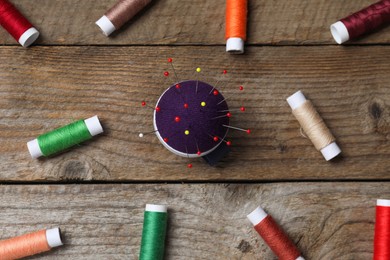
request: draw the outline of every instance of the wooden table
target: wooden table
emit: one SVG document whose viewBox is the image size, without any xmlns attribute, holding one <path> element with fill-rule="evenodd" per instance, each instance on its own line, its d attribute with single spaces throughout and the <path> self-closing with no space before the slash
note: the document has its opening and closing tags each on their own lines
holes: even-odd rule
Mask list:
<svg viewBox="0 0 390 260">
<path fill-rule="evenodd" d="M 344 46 L 336 45 L 329 32 L 329 24 L 374 2 L 366 0 L 346 1 L 329 0 L 249 1 L 248 39 L 245 54 L 240 56 L 228 55 L 224 49 L 224 1 L 191 1 L 175 0 L 157 1 L 111 37 L 105 37 L 94 23 L 117 0 L 34 0 L 13 0 L 15 4 L 42 33 L 34 47 L 26 49 L 19 46 L 4 30 L 0 30 L 0 180 L 0 238 L 3 239 L 39 229 L 60 226 L 65 235 L 65 246 L 31 259 L 138 259 L 144 203 L 160 203 L 169 205 L 169 227 L 167 236 L 166 259 L 275 259 L 272 253 L 253 229 L 245 216 L 260 204 L 273 216 L 295 242 L 307 259 L 368 259 L 372 257 L 376 198 L 390 198 L 390 26 Z M 170 83 L 161 73 L 169 68 L 167 57 L 173 57 L 178 74 L 183 78 L 190 77 L 196 67 L 201 67 L 205 78 L 214 83 L 222 69 L 228 69 L 227 79 L 221 90 L 227 96 L 231 107 L 246 106 L 247 112 L 231 119 L 232 123 L 253 129 L 249 136 L 239 132 L 231 133 L 232 151 L 217 167 L 210 167 L 200 159 L 194 159 L 192 169 L 186 169 L 187 159 L 178 157 L 163 148 L 155 136 L 150 135 L 140 140 L 138 132 L 152 130 L 152 111 L 139 106 L 142 99 L 152 104 Z M 48 159 L 32 160 L 27 150 L 26 142 L 49 130 L 96 114 L 100 116 L 105 130 L 104 134 L 67 152 Z M 301 136 L 298 124 L 284 99 L 300 89 L 310 98 L 336 137 L 344 155 L 331 162 L 326 162 L 309 141 Z M 245 85 L 243 94 L 234 95 L 236 85 Z"/>
</svg>

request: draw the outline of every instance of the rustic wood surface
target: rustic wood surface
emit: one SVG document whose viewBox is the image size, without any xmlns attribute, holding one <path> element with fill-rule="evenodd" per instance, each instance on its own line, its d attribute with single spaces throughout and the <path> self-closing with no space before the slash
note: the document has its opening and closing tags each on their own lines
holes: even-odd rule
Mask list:
<svg viewBox="0 0 390 260">
<path fill-rule="evenodd" d="M 390 156 L 390 89 L 390 47 L 376 46 L 364 47 L 356 46 L 352 47 L 324 46 L 320 47 L 248 47 L 246 55 L 240 57 L 225 55 L 222 47 L 152 47 L 37 47 L 27 50 L 14 47 L 2 47 L 0 52 L 3 62 L 0 66 L 1 89 L 0 94 L 0 108 L 3 114 L 0 126 L 0 179 L 6 181 L 112 180 L 149 181 L 211 180 L 216 181 L 236 180 L 339 179 L 389 179 Z M 202 66 L 204 73 L 201 79 L 214 83 L 224 67 L 229 71 L 220 89 L 229 98 L 229 106 L 239 108 L 243 103 L 248 110 L 244 113 L 238 113 L 232 119 L 232 124 L 252 129 L 252 133 L 231 132 L 232 152 L 218 167 L 210 167 L 201 159 L 194 159 L 194 169 L 186 169 L 188 159 L 177 156 L 164 149 L 154 134 L 140 140 L 137 133 L 152 130 L 152 109 L 141 107 L 141 101 L 145 100 L 153 106 L 159 95 L 175 80 L 164 78 L 163 71 L 170 68 L 165 57 L 174 57 L 176 69 L 180 78 L 189 78 L 197 65 Z M 104 125 L 105 133 L 91 141 L 53 158 L 37 160 L 31 159 L 25 143 L 41 134 L 79 119 L 89 117 L 98 114 Z M 326 162 L 309 140 L 301 136 L 299 124 L 295 119 L 285 99 L 300 88 L 311 99 L 334 134 L 343 151 L 343 156 L 332 162 Z M 240 83 L 246 87 L 242 94 L 238 89 Z"/>
<path fill-rule="evenodd" d="M 197 45 L 224 44 L 225 0 L 197 0 L 193 1 L 173 0 L 156 0 L 145 10 L 124 26 L 120 31 L 109 38 L 104 36 L 94 23 L 118 0 L 12 0 L 15 4 L 41 32 L 41 36 L 37 43 L 48 45 L 86 45 L 171 44 L 193 44 Z M 336 44 L 331 36 L 329 28 L 332 23 L 375 2 L 371 0 L 340 1 L 336 0 L 292 0 L 288 1 L 280 0 L 269 1 L 249 0 L 248 29 L 248 44 L 277 44 L 281 45 L 300 44 Z M 390 26 L 351 43 L 363 44 L 390 43 Z M 15 40 L 2 30 L 0 30 L 0 44 L 16 44 Z"/>
<path fill-rule="evenodd" d="M 166 259 L 275 259 L 272 253 L 255 231 L 245 216 L 260 204 L 266 209 L 283 228 L 297 245 L 306 259 L 368 259 L 372 258 L 376 198 L 390 197 L 390 187 L 388 183 L 309 183 L 294 184 L 290 183 L 268 184 L 208 184 L 110 185 L 32 185 L 0 186 L 0 238 L 2 239 L 41 229 L 58 226 L 62 229 L 66 245 L 34 259 L 138 259 L 140 240 L 142 229 L 144 203 L 164 203 L 169 206 L 169 225 L 167 234 Z"/>
<path fill-rule="evenodd" d="M 245 216 L 260 204 L 276 219 L 299 247 L 306 259 L 372 259 L 375 204 L 377 198 L 390 199 L 390 30 L 390 26 L 342 46 L 336 46 L 329 31 L 330 24 L 376 1 L 370 0 L 343 1 L 333 0 L 249 1 L 248 38 L 245 56 L 227 55 L 224 50 L 225 0 L 209 1 L 157 0 L 111 37 L 105 37 L 94 23 L 116 0 L 11 0 L 42 33 L 35 46 L 23 49 L 0 27 L 0 240 L 40 229 L 60 226 L 64 232 L 65 246 L 31 259 L 138 259 L 144 203 L 164 203 L 169 205 L 169 225 L 165 259 L 272 259 L 276 258 L 251 226 Z M 227 69 L 228 73 L 219 86 L 220 91 L 229 98 L 230 107 L 246 106 L 247 112 L 232 116 L 232 124 L 252 129 L 251 135 L 231 131 L 232 151 L 217 167 L 209 167 L 200 159 L 194 159 L 192 169 L 185 168 L 189 160 L 173 155 L 164 148 L 153 134 L 140 139 L 137 133 L 152 130 L 152 110 L 140 106 L 142 100 L 153 106 L 161 92 L 174 82 L 173 78 L 163 78 L 163 72 L 170 69 L 167 57 L 172 57 L 180 79 L 193 79 L 195 67 L 203 67 L 200 79 L 213 83 L 220 79 L 222 70 Z M 97 114 L 101 118 L 105 133 L 62 154 L 37 160 L 31 159 L 27 150 L 26 142 L 52 129 Z M 343 152 L 342 156 L 331 162 L 326 162 L 309 141 L 303 137 L 285 99 L 300 88 L 312 101 L 336 137 Z M 245 90 L 238 95 L 238 85 L 244 85 Z M 200 182 L 185 185 L 179 182 Z"/>
</svg>

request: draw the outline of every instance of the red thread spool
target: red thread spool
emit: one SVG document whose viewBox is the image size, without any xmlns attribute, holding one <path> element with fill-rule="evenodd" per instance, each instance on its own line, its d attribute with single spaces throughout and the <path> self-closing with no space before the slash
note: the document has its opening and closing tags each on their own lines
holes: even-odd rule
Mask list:
<svg viewBox="0 0 390 260">
<path fill-rule="evenodd" d="M 374 260 L 390 260 L 390 200 L 379 199 L 378 201 L 377 199 L 376 216 L 375 228 L 374 243 Z"/>
<path fill-rule="evenodd" d="M 225 31 L 226 47 L 226 51 L 233 53 L 240 54 L 244 53 L 244 42 L 246 39 L 247 10 L 247 0 L 226 0 L 226 26 Z"/>
<path fill-rule="evenodd" d="M 9 1 L 5 0 L 0 0 L 0 25 L 12 35 L 14 39 L 20 43 L 24 47 L 28 47 L 39 37 L 39 33 L 33 26 Z"/>
<path fill-rule="evenodd" d="M 277 224 L 270 215 L 268 215 L 260 206 L 252 212 L 247 216 L 248 218 L 254 226 L 255 229 L 271 249 L 277 256 L 281 260 L 304 260 L 296 246 L 294 244 Z"/>
<path fill-rule="evenodd" d="M 351 39 L 353 39 L 370 32 L 383 26 L 390 23 L 390 0 L 382 0 L 363 9 L 331 25 L 330 29 L 333 37 L 337 43 L 341 44 Z"/>
</svg>

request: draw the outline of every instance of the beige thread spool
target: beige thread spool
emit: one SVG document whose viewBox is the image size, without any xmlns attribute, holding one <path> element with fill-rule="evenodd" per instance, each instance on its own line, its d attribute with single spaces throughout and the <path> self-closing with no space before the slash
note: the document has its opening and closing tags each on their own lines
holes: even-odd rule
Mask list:
<svg viewBox="0 0 390 260">
<path fill-rule="evenodd" d="M 301 91 L 299 91 L 287 98 L 287 101 L 291 108 L 294 115 L 299 122 L 302 128 L 305 133 L 315 146 L 317 150 L 321 151 L 322 154 L 327 161 L 332 159 L 342 152 L 339 147 L 335 142 L 335 138 L 318 113 L 311 102 L 307 100 Z"/>
</svg>

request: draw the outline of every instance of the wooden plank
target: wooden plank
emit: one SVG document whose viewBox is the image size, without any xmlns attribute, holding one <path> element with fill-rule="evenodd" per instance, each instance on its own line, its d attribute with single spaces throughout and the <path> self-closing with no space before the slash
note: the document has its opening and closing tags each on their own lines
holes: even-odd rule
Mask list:
<svg viewBox="0 0 390 260">
<path fill-rule="evenodd" d="M 42 35 L 37 44 L 54 45 L 92 45 L 165 44 L 193 44 L 197 45 L 220 44 L 225 44 L 224 36 L 225 16 L 225 0 L 209 1 L 205 0 L 189 1 L 178 0 L 156 1 L 148 8 L 110 38 L 105 37 L 94 23 L 118 0 L 64 0 L 13 0 L 12 2 L 23 12 L 40 31 Z M 313 1 L 301 0 L 293 0 L 289 1 L 278 0 L 274 1 L 249 1 L 248 44 L 278 44 L 282 45 L 297 44 L 335 44 L 329 30 L 330 25 L 338 20 L 371 4 L 376 1 L 370 0 L 342 1 L 334 0 L 317 0 Z M 361 44 L 390 43 L 390 26 L 354 42 Z M 17 44 L 4 30 L 0 30 L 0 44 Z"/>
<path fill-rule="evenodd" d="M 269 212 L 288 234 L 301 250 L 306 259 L 368 259 L 372 257 L 376 198 L 389 198 L 390 194 L 389 183 L 331 183 L 289 183 L 230 185 L 223 184 L 119 185 L 34 185 L 0 186 L 0 238 L 4 239 L 39 229 L 61 226 L 65 239 L 65 246 L 43 255 L 38 259 L 119 259 L 137 259 L 142 228 L 144 203 L 159 203 L 169 205 L 169 224 L 167 236 L 166 259 L 276 259 L 246 219 L 246 215 L 260 204 Z"/>
<path fill-rule="evenodd" d="M 389 179 L 390 159 L 390 108 L 389 47 L 268 47 L 248 49 L 248 56 L 234 57 L 223 55 L 223 47 L 183 47 L 179 48 L 159 47 L 41 47 L 26 51 L 16 47 L 2 47 L 0 52 L 3 62 L 0 66 L 0 161 L 0 180 L 5 181 L 111 180 L 155 180 L 166 181 L 197 180 L 218 181 L 222 180 L 351 179 Z M 186 169 L 188 159 L 177 156 L 164 149 L 153 134 L 140 139 L 137 133 L 152 130 L 152 109 L 140 107 L 141 100 L 146 100 L 151 106 L 174 79 L 163 77 L 163 71 L 171 68 L 165 57 L 174 57 L 179 79 L 190 78 L 196 66 L 201 66 L 203 70 L 201 79 L 211 83 L 216 81 L 224 67 L 229 70 L 226 80 L 222 81 L 220 89 L 225 96 L 230 97 L 228 106 L 237 108 L 244 104 L 248 111 L 232 117 L 232 124 L 252 129 L 251 135 L 239 132 L 231 132 L 232 152 L 218 167 L 209 167 L 201 158 L 193 160 L 194 169 Z M 70 151 L 48 159 L 32 160 L 27 150 L 26 143 L 41 134 L 78 119 L 90 117 L 99 114 L 104 126 L 105 134 Z M 301 88 L 315 105 L 327 124 L 332 130 L 343 151 L 343 156 L 333 162 L 326 162 L 308 139 L 302 138 L 299 126 L 285 100 L 290 95 Z M 246 89 L 241 92 L 237 89 L 242 83 Z"/>
</svg>

